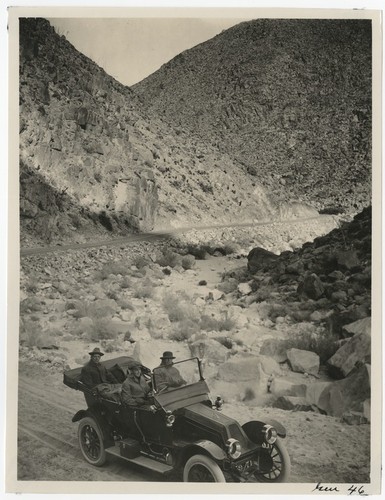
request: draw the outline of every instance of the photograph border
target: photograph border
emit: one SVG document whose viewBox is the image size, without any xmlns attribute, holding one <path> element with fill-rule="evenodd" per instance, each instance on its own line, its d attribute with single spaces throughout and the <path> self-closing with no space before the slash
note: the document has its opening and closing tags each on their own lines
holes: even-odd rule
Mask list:
<svg viewBox="0 0 385 500">
<path fill-rule="evenodd" d="M 156 483 L 112 482 L 18 481 L 17 476 L 17 408 L 18 364 L 19 284 L 19 251 L 19 191 L 18 164 L 19 154 L 18 131 L 18 93 L 19 85 L 18 70 L 19 39 L 18 18 L 23 17 L 191 17 L 272 18 L 341 19 L 348 18 L 372 20 L 373 59 L 372 154 L 372 199 L 373 215 L 372 238 L 373 253 L 372 288 L 372 321 L 371 434 L 371 483 L 365 486 L 365 493 L 376 494 L 380 493 L 381 475 L 381 441 L 377 437 L 382 435 L 382 387 L 381 292 L 382 258 L 381 254 L 382 198 L 381 150 L 382 146 L 382 84 L 381 80 L 382 44 L 381 10 L 273 8 L 203 8 L 75 7 L 10 7 L 8 11 L 9 36 L 9 129 L 8 208 L 8 317 L 7 350 L 6 417 L 6 491 L 14 493 L 106 493 L 125 493 L 129 484 L 129 493 L 151 494 L 155 493 L 180 494 L 202 493 L 243 494 L 311 494 L 315 484 L 311 483 L 263 484 L 217 484 L 197 485 L 167 482 Z M 348 485 L 332 483 L 333 487 L 338 487 L 341 494 L 347 494 Z"/>
</svg>

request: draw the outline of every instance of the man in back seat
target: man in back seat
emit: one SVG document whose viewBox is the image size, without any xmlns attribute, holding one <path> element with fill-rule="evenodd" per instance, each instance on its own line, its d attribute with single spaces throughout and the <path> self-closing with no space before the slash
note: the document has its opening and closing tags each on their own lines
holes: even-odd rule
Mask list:
<svg viewBox="0 0 385 500">
<path fill-rule="evenodd" d="M 81 373 L 80 379 L 87 387 L 91 389 L 100 384 L 104 383 L 108 383 L 117 384 L 119 383 L 112 373 L 103 366 L 100 361 L 104 353 L 100 351 L 100 349 L 96 347 L 89 354 L 91 357 L 90 361 L 82 368 Z"/>
</svg>

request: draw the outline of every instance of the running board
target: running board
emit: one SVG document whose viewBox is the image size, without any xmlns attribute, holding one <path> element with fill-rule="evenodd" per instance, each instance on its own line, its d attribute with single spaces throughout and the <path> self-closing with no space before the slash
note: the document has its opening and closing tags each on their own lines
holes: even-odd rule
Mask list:
<svg viewBox="0 0 385 500">
<path fill-rule="evenodd" d="M 111 455 L 116 456 L 130 463 L 132 463 L 162 474 L 172 471 L 173 467 L 145 456 L 140 455 L 134 458 L 129 458 L 122 456 L 120 452 L 120 447 L 117 445 L 115 445 L 105 449 L 106 453 Z"/>
</svg>

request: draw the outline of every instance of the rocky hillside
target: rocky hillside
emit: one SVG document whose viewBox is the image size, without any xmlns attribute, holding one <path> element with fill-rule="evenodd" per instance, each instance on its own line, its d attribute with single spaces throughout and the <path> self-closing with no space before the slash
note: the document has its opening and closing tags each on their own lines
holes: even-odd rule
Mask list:
<svg viewBox="0 0 385 500">
<path fill-rule="evenodd" d="M 143 107 L 156 112 L 181 133 L 193 134 L 201 143 L 215 145 L 222 152 L 241 164 L 251 179 L 257 179 L 280 201 L 296 200 L 309 202 L 318 209 L 333 207 L 355 212 L 370 204 L 371 180 L 371 23 L 366 20 L 306 20 L 261 19 L 237 25 L 208 41 L 180 54 L 155 73 L 133 87 L 134 94 L 140 97 Z"/>
<path fill-rule="evenodd" d="M 257 178 L 251 178 L 238 163 L 209 143 L 203 143 L 180 128 L 167 125 L 156 111 L 146 110 L 131 89 L 120 84 L 89 59 L 77 51 L 63 36 L 59 36 L 45 19 L 20 19 L 20 158 L 21 188 L 20 192 L 22 245 L 50 241 L 69 240 L 81 242 L 86 237 L 103 233 L 120 233 L 182 226 L 268 218 L 277 214 L 278 206 L 271 202 L 270 195 L 260 184 Z"/>
</svg>

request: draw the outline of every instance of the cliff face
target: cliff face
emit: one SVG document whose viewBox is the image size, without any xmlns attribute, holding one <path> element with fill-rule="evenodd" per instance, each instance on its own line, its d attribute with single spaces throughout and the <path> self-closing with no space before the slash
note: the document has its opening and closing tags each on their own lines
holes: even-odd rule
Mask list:
<svg viewBox="0 0 385 500">
<path fill-rule="evenodd" d="M 50 227 L 50 240 L 70 239 L 81 240 L 86 233 L 145 231 L 162 228 L 268 218 L 278 214 L 278 207 L 271 202 L 270 195 L 255 178 L 251 178 L 238 163 L 209 143 L 201 141 L 180 129 L 165 123 L 156 112 L 146 110 L 131 90 L 117 82 L 94 63 L 76 50 L 63 36 L 58 36 L 47 20 L 30 18 L 20 20 L 20 155 L 21 171 L 26 171 L 30 177 L 38 174 L 38 179 L 21 185 L 21 216 L 22 238 L 28 234 L 33 239 L 46 237 L 36 231 L 40 227 Z M 64 215 L 61 205 L 55 202 L 64 195 L 73 217 Z M 48 190 L 51 194 L 49 208 L 40 202 Z"/>
<path fill-rule="evenodd" d="M 318 209 L 334 205 L 354 212 L 370 204 L 371 182 L 371 22 L 364 20 L 273 20 L 261 19 L 239 24 L 208 41 L 179 55 L 133 88 L 145 108 L 157 112 L 171 124 L 199 138 L 203 142 L 214 144 L 234 160 L 240 163 L 251 178 L 257 178 L 280 201 L 300 200 L 309 202 Z"/>
</svg>

